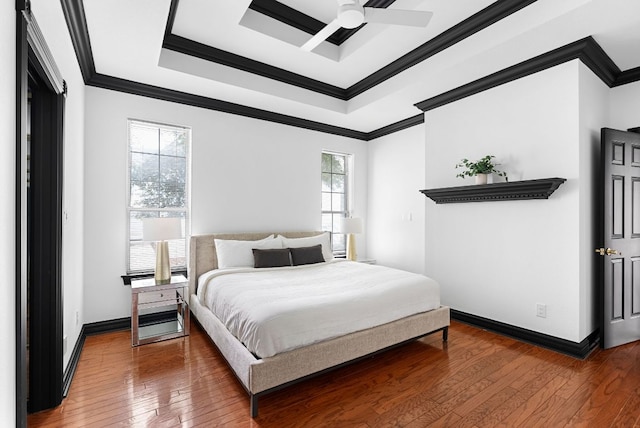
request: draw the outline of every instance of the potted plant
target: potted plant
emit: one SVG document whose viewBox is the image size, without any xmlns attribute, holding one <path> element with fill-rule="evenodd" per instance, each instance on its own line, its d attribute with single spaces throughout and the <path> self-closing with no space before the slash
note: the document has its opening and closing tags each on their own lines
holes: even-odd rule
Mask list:
<svg viewBox="0 0 640 428">
<path fill-rule="evenodd" d="M 460 163 L 456 164 L 455 168 L 467 168 L 463 171 L 455 176 L 463 178 L 468 177 L 476 177 L 476 184 L 486 184 L 487 180 L 488 174 L 494 173 L 505 178 L 505 181 L 508 181 L 507 173 L 496 169 L 497 163 L 493 163 L 492 159 L 496 157 L 492 155 L 487 155 L 482 158 L 474 162 L 471 162 L 467 159 L 462 159 Z"/>
</svg>

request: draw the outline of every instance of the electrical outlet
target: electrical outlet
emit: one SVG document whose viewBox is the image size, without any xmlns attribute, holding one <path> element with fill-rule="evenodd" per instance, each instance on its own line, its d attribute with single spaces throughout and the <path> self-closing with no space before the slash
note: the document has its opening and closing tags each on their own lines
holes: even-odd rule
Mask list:
<svg viewBox="0 0 640 428">
<path fill-rule="evenodd" d="M 538 303 L 536 306 L 536 315 L 537 317 L 546 318 L 547 314 L 547 311 L 546 304 L 542 304 Z"/>
<path fill-rule="evenodd" d="M 75 319 L 76 327 L 79 323 L 79 311 L 76 311 L 75 314 Z"/>
</svg>

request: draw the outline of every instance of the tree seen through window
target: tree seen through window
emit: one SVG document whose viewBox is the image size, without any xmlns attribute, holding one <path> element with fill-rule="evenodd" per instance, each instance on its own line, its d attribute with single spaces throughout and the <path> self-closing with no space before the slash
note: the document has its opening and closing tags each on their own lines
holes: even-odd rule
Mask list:
<svg viewBox="0 0 640 428">
<path fill-rule="evenodd" d="M 129 124 L 129 258 L 128 272 L 136 272 L 153 270 L 155 263 L 153 244 L 142 241 L 142 219 L 152 217 L 178 217 L 182 219 L 183 228 L 186 229 L 188 203 L 187 168 L 187 157 L 190 134 L 190 129 L 131 120 Z M 171 268 L 186 267 L 186 238 L 169 242 Z"/>
</svg>

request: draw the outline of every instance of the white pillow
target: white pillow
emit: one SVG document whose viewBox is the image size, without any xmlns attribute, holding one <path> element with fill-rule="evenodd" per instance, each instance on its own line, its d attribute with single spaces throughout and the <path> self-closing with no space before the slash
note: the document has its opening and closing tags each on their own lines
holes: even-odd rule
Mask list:
<svg viewBox="0 0 640 428">
<path fill-rule="evenodd" d="M 283 248 L 295 248 L 308 247 L 320 244 L 322 245 L 322 251 L 324 260 L 329 261 L 333 260 L 333 254 L 330 239 L 330 234 L 327 232 L 322 234 L 310 237 L 298 238 L 287 238 L 281 235 L 277 235 L 282 238 Z"/>
<path fill-rule="evenodd" d="M 218 268 L 245 267 L 254 267 L 254 258 L 252 249 L 278 249 L 283 248 L 282 244 L 282 240 L 279 236 L 275 238 L 273 234 L 264 239 L 255 241 L 233 240 L 214 239 L 218 263 Z"/>
</svg>

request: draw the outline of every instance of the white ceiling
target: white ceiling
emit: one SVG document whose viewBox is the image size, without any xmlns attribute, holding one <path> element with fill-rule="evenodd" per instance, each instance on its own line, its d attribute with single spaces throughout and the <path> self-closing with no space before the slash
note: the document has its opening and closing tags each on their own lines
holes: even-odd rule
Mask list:
<svg viewBox="0 0 640 428">
<path fill-rule="evenodd" d="M 420 113 L 413 104 L 538 55 L 591 35 L 622 71 L 640 66 L 640 0 L 539 0 L 530 5 L 347 101 L 250 73 L 162 48 L 171 0 L 83 0 L 96 71 L 102 74 L 185 92 L 360 131 L 369 132 Z M 307 34 L 247 9 L 251 0 L 180 0 L 172 33 L 191 40 L 342 88 L 347 88 L 491 4 L 493 0 L 397 0 L 390 8 L 434 11 L 434 16 L 426 28 L 379 25 L 368 24 L 339 47 L 325 43 L 318 48 L 321 54 L 303 51 L 297 47 L 310 38 Z M 334 19 L 337 3 L 333 0 L 279 0 L 284 4 L 324 22 Z"/>
</svg>

